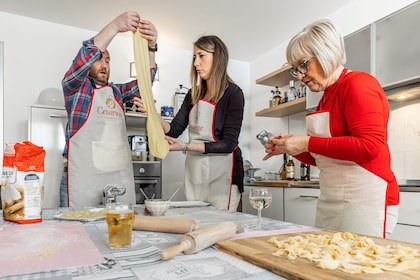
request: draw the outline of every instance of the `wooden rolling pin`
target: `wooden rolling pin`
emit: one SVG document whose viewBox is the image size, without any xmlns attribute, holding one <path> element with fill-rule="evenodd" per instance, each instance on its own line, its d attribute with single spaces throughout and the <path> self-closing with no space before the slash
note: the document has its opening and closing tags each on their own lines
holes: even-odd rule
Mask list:
<svg viewBox="0 0 420 280">
<path fill-rule="evenodd" d="M 157 217 L 136 215 L 133 224 L 133 229 L 137 230 L 150 231 L 160 232 L 175 233 L 187 233 L 198 229 L 195 220 L 191 219 L 183 219 L 173 218 Z"/>
<path fill-rule="evenodd" d="M 161 259 L 166 260 L 170 259 L 183 251 L 186 254 L 193 254 L 214 244 L 220 241 L 226 240 L 236 234 L 237 229 L 237 225 L 231 222 L 223 222 L 223 223 L 207 227 L 188 233 L 184 234 L 180 240 L 180 244 L 170 247 L 161 253 Z"/>
</svg>

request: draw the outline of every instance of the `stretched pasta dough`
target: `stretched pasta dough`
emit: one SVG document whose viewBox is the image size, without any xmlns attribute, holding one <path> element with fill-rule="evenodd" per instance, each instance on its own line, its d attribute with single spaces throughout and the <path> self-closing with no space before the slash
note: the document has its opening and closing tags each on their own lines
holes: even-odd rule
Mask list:
<svg viewBox="0 0 420 280">
<path fill-rule="evenodd" d="M 141 37 L 138 30 L 133 34 L 134 54 L 137 77 L 138 84 L 143 102 L 148 114 L 146 126 L 148 137 L 149 150 L 153 156 L 161 159 L 165 158 L 169 150 L 169 144 L 165 138 L 165 135 L 155 107 L 150 76 L 149 54 L 148 51 L 147 40 Z"/>
</svg>

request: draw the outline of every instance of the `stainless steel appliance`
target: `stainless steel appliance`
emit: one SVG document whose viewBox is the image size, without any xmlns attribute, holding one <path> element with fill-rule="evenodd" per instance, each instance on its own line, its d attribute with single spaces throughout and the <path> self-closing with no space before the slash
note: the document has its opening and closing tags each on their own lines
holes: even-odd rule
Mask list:
<svg viewBox="0 0 420 280">
<path fill-rule="evenodd" d="M 162 171 L 161 163 L 160 159 L 155 161 L 133 161 L 134 181 L 135 185 L 136 197 L 136 204 L 143 204 L 145 199 L 145 198 L 140 189 L 146 194 L 148 198 L 161 198 L 162 192 L 162 183 L 161 179 Z"/>
<path fill-rule="evenodd" d="M 244 176 L 244 181 L 245 183 L 249 183 L 262 180 L 263 179 L 259 176 L 255 176 L 255 172 L 261 169 L 262 168 L 254 168 L 250 161 L 245 159 L 243 163 L 245 175 Z"/>
<path fill-rule="evenodd" d="M 130 135 L 128 138 L 130 144 L 132 156 L 133 161 L 134 160 L 143 160 L 143 161 L 147 160 L 148 149 L 147 144 L 147 136 L 145 135 Z"/>
</svg>

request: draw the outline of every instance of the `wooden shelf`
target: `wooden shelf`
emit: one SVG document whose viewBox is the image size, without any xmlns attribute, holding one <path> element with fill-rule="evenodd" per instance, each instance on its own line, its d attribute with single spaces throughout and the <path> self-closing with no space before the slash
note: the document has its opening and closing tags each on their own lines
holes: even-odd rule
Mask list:
<svg viewBox="0 0 420 280">
<path fill-rule="evenodd" d="M 256 112 L 256 116 L 267 117 L 279 117 L 288 116 L 297 113 L 302 112 L 306 110 L 306 96 L 293 101 L 282 104 L 272 107 L 264 109 L 258 112 Z M 298 80 L 290 75 L 288 70 L 292 67 L 290 65 L 286 65 L 277 70 L 262 77 L 256 80 L 256 83 L 261 85 L 274 86 L 282 87 L 288 85 L 290 80 Z"/>
<path fill-rule="evenodd" d="M 306 97 L 303 97 L 296 100 L 281 104 L 280 104 L 276 106 L 264 109 L 258 112 L 256 112 L 256 116 L 265 117 L 281 117 L 286 116 L 305 111 L 306 107 Z"/>
<path fill-rule="evenodd" d="M 288 85 L 290 80 L 296 80 L 295 78 L 291 76 L 288 70 L 292 67 L 288 65 L 286 65 L 277 70 L 262 77 L 256 80 L 257 85 L 258 84 L 270 86 L 276 87 L 275 86 L 281 87 L 287 85 Z"/>
</svg>

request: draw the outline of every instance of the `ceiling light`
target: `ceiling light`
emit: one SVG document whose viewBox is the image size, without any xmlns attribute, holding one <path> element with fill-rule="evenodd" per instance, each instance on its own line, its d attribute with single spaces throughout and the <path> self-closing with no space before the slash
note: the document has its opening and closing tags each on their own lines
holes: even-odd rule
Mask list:
<svg viewBox="0 0 420 280">
<path fill-rule="evenodd" d="M 388 99 L 394 101 L 406 101 L 418 98 L 420 98 L 420 86 L 418 87 L 416 87 L 404 90 L 398 91 L 387 96 Z"/>
</svg>

